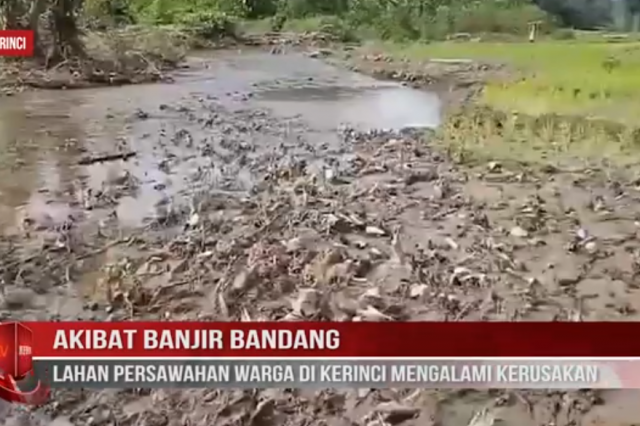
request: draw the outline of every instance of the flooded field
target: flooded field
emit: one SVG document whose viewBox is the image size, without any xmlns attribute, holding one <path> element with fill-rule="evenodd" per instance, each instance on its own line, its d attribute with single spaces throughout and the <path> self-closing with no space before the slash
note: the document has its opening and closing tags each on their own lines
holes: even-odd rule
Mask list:
<svg viewBox="0 0 640 426">
<path fill-rule="evenodd" d="M 332 152 L 331 161 L 347 159 L 337 130 L 345 126 L 362 130 L 403 128 L 409 126 L 434 127 L 440 118 L 438 96 L 336 69 L 303 55 L 279 56 L 262 53 L 244 54 L 229 53 L 220 58 L 193 58 L 188 68 L 179 73 L 174 84 L 130 86 L 108 89 L 39 92 L 4 100 L 0 107 L 4 176 L 1 183 L 2 205 L 0 224 L 6 227 L 17 227 L 25 217 L 58 223 L 67 219 L 69 215 L 86 214 L 93 195 L 128 178 L 137 182 L 135 194 L 121 194 L 114 209 L 122 226 L 138 226 L 156 215 L 155 208 L 180 195 L 189 196 L 204 183 L 209 190 L 213 181 L 220 191 L 248 191 L 255 182 L 252 161 L 265 156 L 286 160 L 297 154 L 315 163 L 321 162 L 326 151 Z M 82 165 L 83 160 L 95 156 L 134 152 L 130 161 L 112 161 Z M 324 144 L 323 155 L 315 154 Z M 93 213 L 89 216 L 101 216 L 105 212 Z"/>
<path fill-rule="evenodd" d="M 2 318 L 121 320 L 140 319 L 397 321 L 416 320 L 538 320 L 547 321 L 638 320 L 640 247 L 638 236 L 640 197 L 636 184 L 589 172 L 538 172 L 510 169 L 494 163 L 473 169 L 461 168 L 428 144 L 427 131 L 439 125 L 441 105 L 437 95 L 345 71 L 301 54 L 273 55 L 257 52 L 226 52 L 191 58 L 172 83 L 91 90 L 35 92 L 1 100 L 0 109 L 0 225 L 3 231 Z M 286 425 L 386 425 L 381 416 L 371 417 L 380 403 L 391 400 L 418 413 L 402 425 L 466 426 L 476 410 L 489 409 L 507 426 L 628 425 L 637 423 L 636 392 L 474 391 L 336 390 L 316 392 L 288 390 L 227 391 L 200 389 L 88 392 L 58 391 L 53 405 L 31 413 L 4 406 L 2 414 L 6 425 L 211 425 Z M 257 421 L 265 400 L 273 403 L 274 416 Z"/>
</svg>

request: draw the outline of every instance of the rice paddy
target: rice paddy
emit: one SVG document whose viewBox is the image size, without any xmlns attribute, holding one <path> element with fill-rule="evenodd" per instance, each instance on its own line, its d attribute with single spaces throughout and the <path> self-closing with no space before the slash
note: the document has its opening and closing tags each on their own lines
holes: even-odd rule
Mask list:
<svg viewBox="0 0 640 426">
<path fill-rule="evenodd" d="M 522 42 L 490 42 L 480 41 L 425 43 L 384 45 L 383 49 L 395 58 L 409 58 L 413 61 L 432 59 L 473 59 L 506 66 L 509 71 L 486 81 L 483 89 L 473 105 L 468 105 L 460 112 L 449 118 L 439 133 L 439 140 L 461 157 L 523 161 L 533 163 L 608 163 L 627 166 L 640 163 L 640 42 L 630 39 L 597 37 L 591 36 L 570 40 L 542 40 L 534 43 Z"/>
<path fill-rule="evenodd" d="M 390 49 L 396 55 L 411 58 L 437 58 L 450 59 L 467 58 L 505 64 L 513 70 L 512 77 L 506 80 L 487 82 L 479 102 L 504 111 L 535 115 L 551 113 L 603 118 L 630 123 L 640 122 L 640 43 L 635 41 L 623 42 L 608 42 L 604 40 L 574 40 L 568 41 L 547 40 L 534 43 L 452 42 L 395 46 Z"/>
</svg>

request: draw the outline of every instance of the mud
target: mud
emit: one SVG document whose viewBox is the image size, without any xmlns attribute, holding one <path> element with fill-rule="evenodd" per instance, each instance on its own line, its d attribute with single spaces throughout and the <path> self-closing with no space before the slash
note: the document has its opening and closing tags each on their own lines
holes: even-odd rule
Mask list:
<svg viewBox="0 0 640 426">
<path fill-rule="evenodd" d="M 639 201 L 636 183 L 591 171 L 543 173 L 491 163 L 471 169 L 458 165 L 429 145 L 430 130 L 440 122 L 440 96 L 338 69 L 305 54 L 273 55 L 252 51 L 193 57 L 172 83 L 96 90 L 27 93 L 2 103 L 0 110 L 4 145 L 0 180 L 2 240 L 2 316 L 20 319 L 140 319 L 397 321 L 526 321 L 638 320 Z M 257 389 L 249 392 L 210 390 L 140 390 L 134 391 L 58 391 L 50 405 L 30 412 L 3 406 L 4 424 L 105 425 L 388 425 L 375 408 L 388 401 L 419 410 L 405 425 L 468 425 L 476 412 L 488 410 L 506 425 L 633 425 L 637 418 L 634 392 L 569 392 L 406 390 L 336 390 L 310 391 Z M 119 155 L 131 157 L 126 160 L 98 160 Z"/>
</svg>

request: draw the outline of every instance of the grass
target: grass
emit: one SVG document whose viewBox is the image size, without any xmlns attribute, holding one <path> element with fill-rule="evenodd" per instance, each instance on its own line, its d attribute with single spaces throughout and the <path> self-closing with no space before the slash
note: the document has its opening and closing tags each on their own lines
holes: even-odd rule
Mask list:
<svg viewBox="0 0 640 426">
<path fill-rule="evenodd" d="M 470 105 L 447 118 L 436 134 L 435 141 L 449 151 L 452 157 L 463 163 L 483 162 L 494 160 L 515 163 L 538 164 L 572 168 L 606 164 L 626 167 L 640 165 L 640 126 L 632 126 L 608 120 L 598 120 L 581 117 L 550 114 L 531 116 L 518 113 L 505 113 L 489 107 Z"/>
<path fill-rule="evenodd" d="M 400 44 L 394 43 L 377 44 L 380 49 L 395 58 L 410 58 L 413 62 L 431 58 L 454 59 L 473 59 L 506 64 L 513 70 L 507 79 L 502 75 L 486 83 L 476 103 L 445 121 L 437 139 L 462 161 L 477 160 L 494 160 L 563 165 L 606 163 L 624 166 L 640 165 L 640 41 L 630 38 L 622 42 L 609 41 L 600 35 L 588 34 L 572 40 L 540 40 L 535 43 L 521 42 L 448 42 Z"/>
<path fill-rule="evenodd" d="M 387 45 L 382 48 L 394 55 L 414 59 L 441 58 L 466 58 L 493 61 L 509 65 L 516 71 L 511 80 L 488 82 L 479 101 L 500 110 L 521 112 L 526 114 L 537 115 L 548 113 L 589 116 L 635 122 L 640 121 L 640 42 L 608 43 L 602 40 L 596 41 L 579 40 L 567 41 L 548 40 L 535 43 L 464 42 L 418 43 L 403 45 Z"/>
</svg>

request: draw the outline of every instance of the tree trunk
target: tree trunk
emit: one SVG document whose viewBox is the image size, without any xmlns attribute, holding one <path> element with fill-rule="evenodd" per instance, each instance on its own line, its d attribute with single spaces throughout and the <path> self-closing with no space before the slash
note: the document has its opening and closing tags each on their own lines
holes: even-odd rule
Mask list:
<svg viewBox="0 0 640 426">
<path fill-rule="evenodd" d="M 33 31 L 34 37 L 34 57 L 41 59 L 45 56 L 43 51 L 42 44 L 39 37 L 39 24 L 40 18 L 42 14 L 46 8 L 47 0 L 33 0 L 30 10 L 29 9 L 28 23 L 30 30 Z"/>
<path fill-rule="evenodd" d="M 65 58 L 74 57 L 84 57 L 84 49 L 80 40 L 81 32 L 76 20 L 76 10 L 79 6 L 75 0 L 56 0 L 55 4 L 53 8 L 53 13 L 57 45 L 60 49 L 62 54 Z"/>
</svg>

